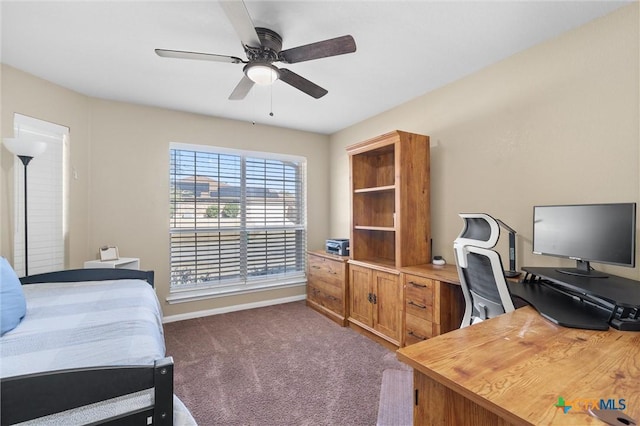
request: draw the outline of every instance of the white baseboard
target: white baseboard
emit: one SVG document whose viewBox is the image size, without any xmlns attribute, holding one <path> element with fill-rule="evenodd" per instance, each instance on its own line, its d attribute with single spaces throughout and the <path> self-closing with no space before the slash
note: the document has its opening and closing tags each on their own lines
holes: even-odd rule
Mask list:
<svg viewBox="0 0 640 426">
<path fill-rule="evenodd" d="M 163 317 L 163 323 L 167 323 L 191 319 L 232 312 L 257 308 L 292 302 L 304 300 L 306 299 L 306 294 L 274 299 L 237 305 L 235 305 L 212 309 L 168 316 Z"/>
</svg>

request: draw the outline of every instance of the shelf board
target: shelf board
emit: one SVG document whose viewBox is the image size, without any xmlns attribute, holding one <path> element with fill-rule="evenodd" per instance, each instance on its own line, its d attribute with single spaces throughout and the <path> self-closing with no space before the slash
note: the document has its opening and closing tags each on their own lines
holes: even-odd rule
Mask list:
<svg viewBox="0 0 640 426">
<path fill-rule="evenodd" d="M 394 232 L 395 228 L 394 227 L 376 226 L 368 226 L 358 225 L 353 227 L 355 228 L 353 229 L 360 230 L 379 231 L 390 232 Z"/>
<path fill-rule="evenodd" d="M 391 259 L 377 258 L 366 258 L 362 259 L 353 259 L 349 260 L 349 263 L 367 267 L 371 267 L 388 272 L 394 273 L 398 273 L 395 261 Z"/>
<path fill-rule="evenodd" d="M 362 188 L 354 189 L 354 193 L 370 193 L 375 192 L 394 191 L 395 189 L 395 185 L 387 185 L 385 186 L 374 187 L 366 188 Z"/>
</svg>

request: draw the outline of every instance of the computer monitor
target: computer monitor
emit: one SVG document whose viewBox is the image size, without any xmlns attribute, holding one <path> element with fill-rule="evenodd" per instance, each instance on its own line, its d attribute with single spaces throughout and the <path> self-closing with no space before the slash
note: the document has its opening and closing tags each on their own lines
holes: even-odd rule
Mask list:
<svg viewBox="0 0 640 426">
<path fill-rule="evenodd" d="M 568 274 L 591 277 L 606 277 L 606 274 L 591 269 L 590 262 L 605 263 L 635 268 L 636 203 L 617 203 L 611 204 L 560 205 L 544 206 L 534 206 L 533 219 L 533 253 L 572 259 L 577 261 L 577 268 L 562 268 L 557 271 Z"/>
</svg>

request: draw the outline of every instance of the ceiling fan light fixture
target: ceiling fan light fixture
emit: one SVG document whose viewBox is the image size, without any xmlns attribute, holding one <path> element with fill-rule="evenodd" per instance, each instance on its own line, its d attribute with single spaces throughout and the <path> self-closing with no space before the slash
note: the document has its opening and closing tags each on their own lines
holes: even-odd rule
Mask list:
<svg viewBox="0 0 640 426">
<path fill-rule="evenodd" d="M 276 81 L 279 77 L 278 69 L 274 66 L 268 63 L 258 63 L 254 64 L 248 64 L 245 70 L 245 73 L 250 80 L 259 85 L 269 85 Z"/>
</svg>

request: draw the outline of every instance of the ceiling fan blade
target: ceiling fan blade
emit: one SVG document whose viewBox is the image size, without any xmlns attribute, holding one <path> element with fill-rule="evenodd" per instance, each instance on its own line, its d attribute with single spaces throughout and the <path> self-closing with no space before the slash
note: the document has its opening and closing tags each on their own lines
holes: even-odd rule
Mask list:
<svg viewBox="0 0 640 426">
<path fill-rule="evenodd" d="M 356 48 L 355 41 L 351 35 L 342 36 L 289 49 L 280 52 L 280 60 L 287 63 L 294 63 L 355 52 Z"/>
<path fill-rule="evenodd" d="M 231 94 L 228 99 L 231 100 L 240 100 L 244 99 L 255 83 L 244 74 L 243 77 L 235 88 Z"/>
<path fill-rule="evenodd" d="M 253 47 L 261 47 L 261 42 L 258 36 L 251 18 L 243 1 L 241 0 L 224 0 L 219 2 L 239 37 L 243 45 L 247 45 Z"/>
<path fill-rule="evenodd" d="M 155 49 L 156 54 L 161 57 L 183 59 L 205 60 L 217 62 L 238 63 L 243 63 L 244 61 L 237 57 L 213 54 L 205 53 L 194 52 L 173 50 L 159 49 Z"/>
<path fill-rule="evenodd" d="M 314 98 L 318 99 L 327 94 L 328 92 L 327 90 L 306 79 L 295 73 L 287 69 L 281 68 L 279 71 L 279 79 L 286 83 L 311 96 Z"/>
</svg>

